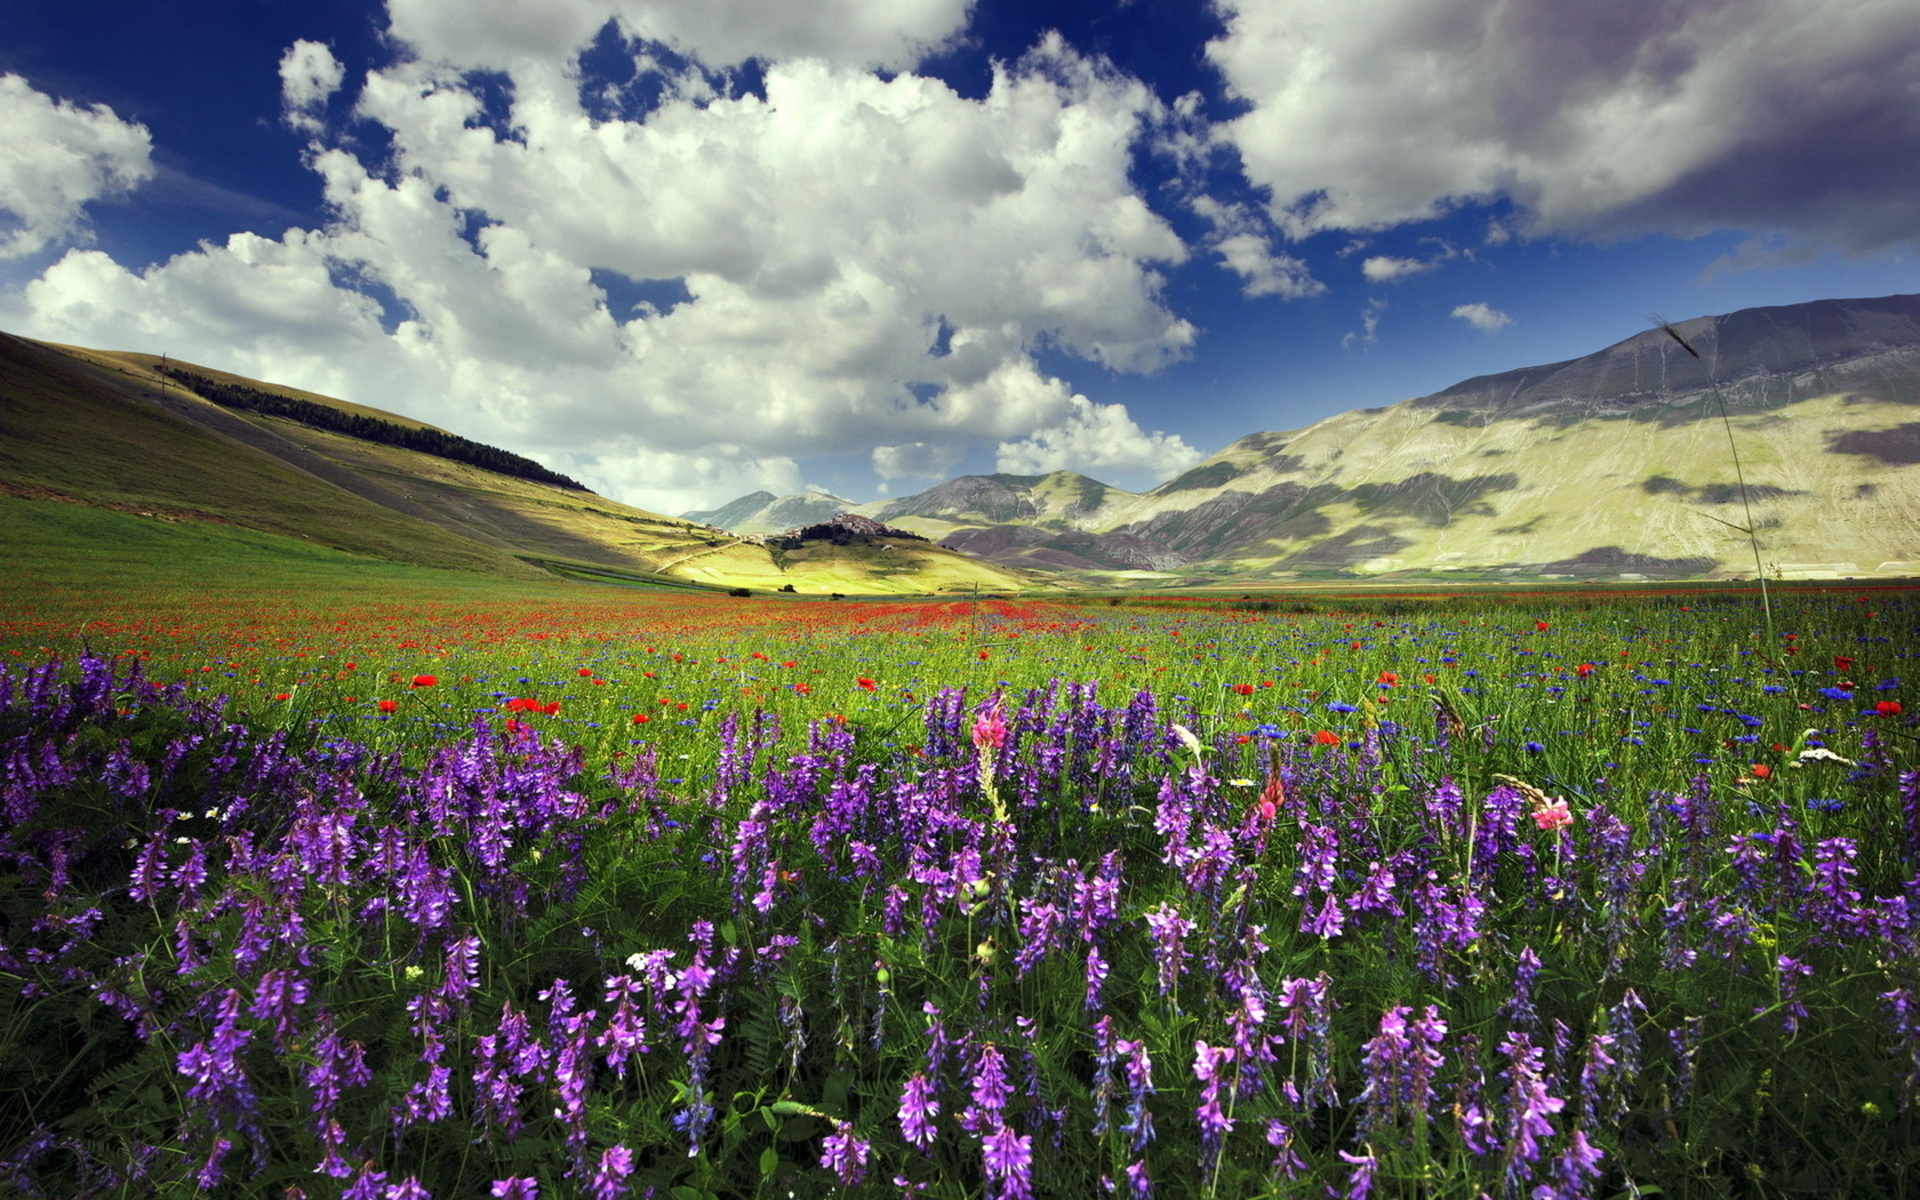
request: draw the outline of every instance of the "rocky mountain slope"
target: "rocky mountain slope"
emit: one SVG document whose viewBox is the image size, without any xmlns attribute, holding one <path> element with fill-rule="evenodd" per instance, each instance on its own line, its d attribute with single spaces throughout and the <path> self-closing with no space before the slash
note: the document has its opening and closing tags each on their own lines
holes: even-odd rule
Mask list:
<svg viewBox="0 0 1920 1200">
<path fill-rule="evenodd" d="M 1186 582 L 1352 578 L 1660 578 L 1752 576 L 1758 569 L 1747 536 L 1728 526 L 1748 524 L 1733 461 L 1737 450 L 1766 573 L 1789 578 L 1920 574 L 1920 295 L 1750 309 L 1676 324 L 1699 358 L 1656 328 L 1581 358 L 1466 380 L 1434 395 L 1335 416 L 1302 430 L 1248 434 L 1172 481 L 1136 496 L 1073 475 L 966 477 L 913 496 L 858 508 L 999 563 L 1064 569 L 1107 581 Z"/>
</svg>

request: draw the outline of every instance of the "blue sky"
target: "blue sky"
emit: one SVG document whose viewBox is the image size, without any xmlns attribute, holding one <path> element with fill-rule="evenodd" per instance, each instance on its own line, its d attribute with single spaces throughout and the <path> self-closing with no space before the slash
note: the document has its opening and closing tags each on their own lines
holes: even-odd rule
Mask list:
<svg viewBox="0 0 1920 1200">
<path fill-rule="evenodd" d="M 55 341 L 158 352 L 378 405 L 529 454 L 615 497 L 662 512 L 713 506 L 746 491 L 822 487 L 855 500 L 910 492 L 964 471 L 1076 469 L 1125 487 L 1150 487 L 1240 436 L 1436 391 L 1464 377 L 1580 355 L 1643 329 L 1651 312 L 1676 318 L 1820 298 L 1920 291 L 1920 7 L 1907 0 L 1359 0 L 1039 4 L 989 0 L 415 0 L 136 5 L 89 0 L 12 0 L 0 21 L 0 329 Z"/>
</svg>

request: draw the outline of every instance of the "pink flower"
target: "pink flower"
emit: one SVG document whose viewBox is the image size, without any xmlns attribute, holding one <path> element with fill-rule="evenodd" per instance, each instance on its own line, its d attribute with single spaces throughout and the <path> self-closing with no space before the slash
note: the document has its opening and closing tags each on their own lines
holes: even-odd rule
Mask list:
<svg viewBox="0 0 1920 1200">
<path fill-rule="evenodd" d="M 998 751 L 1005 745 L 1008 729 L 997 702 L 977 716 L 972 729 L 972 739 L 978 749 Z"/>
<path fill-rule="evenodd" d="M 1570 825 L 1575 820 L 1564 799 L 1555 799 L 1552 803 L 1535 810 L 1532 815 L 1538 827 L 1544 831 L 1554 831 Z"/>
</svg>

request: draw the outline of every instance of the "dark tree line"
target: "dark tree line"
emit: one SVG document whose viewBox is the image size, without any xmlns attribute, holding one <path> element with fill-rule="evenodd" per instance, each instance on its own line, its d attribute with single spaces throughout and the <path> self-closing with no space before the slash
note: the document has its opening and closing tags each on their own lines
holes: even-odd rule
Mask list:
<svg viewBox="0 0 1920 1200">
<path fill-rule="evenodd" d="M 210 401 L 224 407 L 285 418 L 310 427 L 409 450 L 485 469 L 502 475 L 582 491 L 588 488 L 525 457 L 437 430 L 407 426 L 241 385 L 228 384 L 176 368 L 162 367 L 161 371 Z"/>
</svg>

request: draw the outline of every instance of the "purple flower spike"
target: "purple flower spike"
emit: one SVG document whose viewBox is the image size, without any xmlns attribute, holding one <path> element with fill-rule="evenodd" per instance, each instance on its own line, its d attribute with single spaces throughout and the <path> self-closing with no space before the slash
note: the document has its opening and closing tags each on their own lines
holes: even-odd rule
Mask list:
<svg viewBox="0 0 1920 1200">
<path fill-rule="evenodd" d="M 915 1072 L 904 1086 L 898 1112 L 903 1135 L 910 1144 L 922 1148 L 929 1146 L 937 1135 L 937 1119 L 940 1107 L 934 1088 L 924 1072 Z"/>
<path fill-rule="evenodd" d="M 604 1151 L 589 1186 L 588 1192 L 593 1200 L 619 1200 L 629 1192 L 629 1185 L 625 1182 L 633 1170 L 634 1165 L 632 1152 L 624 1145 L 615 1145 Z"/>
<path fill-rule="evenodd" d="M 867 1163 L 871 1150 L 870 1144 L 856 1136 L 850 1123 L 836 1122 L 834 1131 L 822 1140 L 821 1165 L 833 1172 L 844 1186 L 855 1186 L 864 1178 Z"/>
<path fill-rule="evenodd" d="M 1031 1200 L 1031 1178 L 1032 1146 L 1030 1137 L 1015 1134 L 1011 1128 L 1003 1125 L 983 1140 L 983 1163 L 990 1185 L 989 1196 L 997 1200 Z"/>
</svg>

